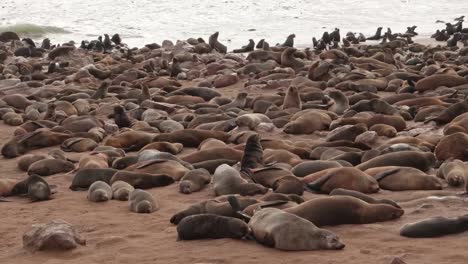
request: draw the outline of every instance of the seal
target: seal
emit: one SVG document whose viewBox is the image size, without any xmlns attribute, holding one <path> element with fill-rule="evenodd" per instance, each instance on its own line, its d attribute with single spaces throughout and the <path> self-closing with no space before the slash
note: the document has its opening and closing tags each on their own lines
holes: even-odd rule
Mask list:
<svg viewBox="0 0 468 264">
<path fill-rule="evenodd" d="M 143 190 L 139 189 L 135 189 L 130 193 L 129 200 L 129 206 L 131 211 L 137 213 L 151 213 L 158 210 L 160 207 L 159 202 L 149 193 Z"/>
<path fill-rule="evenodd" d="M 463 183 L 465 183 L 465 192 L 468 192 L 468 165 L 460 160 L 447 160 L 440 166 L 436 174 L 436 176 L 442 179 L 445 179 L 450 186 L 458 187 Z"/>
<path fill-rule="evenodd" d="M 141 173 L 146 173 L 151 174 L 155 172 L 172 177 L 175 181 L 179 181 L 185 174 L 187 172 L 191 170 L 184 166 L 180 162 L 172 160 L 156 159 L 151 160 L 139 162 L 124 169 L 126 171 Z"/>
<path fill-rule="evenodd" d="M 114 107 L 114 112 L 113 117 L 116 125 L 120 128 L 127 127 L 131 127 L 132 125 L 132 123 L 130 119 L 126 113 L 124 108 L 122 106 L 118 105 Z"/>
<path fill-rule="evenodd" d="M 204 140 L 199 146 L 198 149 L 199 151 L 208 149 L 217 148 L 223 148 L 227 147 L 227 144 L 221 140 L 209 138 L 209 139 Z"/>
<path fill-rule="evenodd" d="M 440 182 L 435 176 L 431 176 L 415 168 L 410 167 L 388 166 L 384 167 L 378 167 L 365 170 L 364 172 L 372 176 L 378 181 L 380 188 L 387 190 L 394 191 L 419 190 L 439 190 L 443 188 Z"/>
<path fill-rule="evenodd" d="M 422 220 L 417 222 L 406 224 L 400 229 L 400 235 L 405 237 L 416 238 L 427 238 L 438 237 L 446 235 L 455 234 L 464 232 L 468 230 L 468 215 L 463 215 L 451 218 L 441 216 L 433 217 Z"/>
<path fill-rule="evenodd" d="M 398 152 L 389 153 L 379 156 L 378 156 L 356 166 L 360 170 L 364 171 L 371 168 L 389 166 L 393 166 L 412 167 L 418 169 L 422 171 L 426 171 L 435 164 L 435 156 L 430 152 L 408 151 L 400 151 Z"/>
<path fill-rule="evenodd" d="M 195 169 L 186 173 L 181 179 L 179 185 L 179 190 L 181 193 L 188 194 L 199 191 L 205 187 L 203 186 L 205 186 L 211 182 L 211 176 L 209 172 L 207 170 L 203 169 Z"/>
<path fill-rule="evenodd" d="M 149 144 L 148 144 L 141 149 L 141 151 L 148 149 L 158 150 L 162 152 L 166 152 L 176 155 L 182 151 L 183 149 L 183 145 L 179 143 L 161 142 L 153 142 Z"/>
<path fill-rule="evenodd" d="M 359 135 L 367 131 L 367 127 L 365 124 L 359 123 L 360 124 L 353 125 L 349 125 L 337 128 L 330 132 L 327 136 L 326 141 L 338 141 L 343 140 L 354 141 L 358 135 Z"/>
<path fill-rule="evenodd" d="M 331 226 L 345 224 L 366 224 L 387 221 L 396 219 L 402 216 L 405 212 L 401 209 L 387 204 L 370 204 L 360 199 L 349 196 L 330 196 L 328 197 L 321 197 L 310 200 L 293 207 L 284 209 L 285 212 L 291 213 L 308 220 L 318 226 Z"/>
<path fill-rule="evenodd" d="M 317 131 L 323 130 L 327 130 L 330 125 L 332 120 L 328 114 L 324 112 L 320 112 L 315 110 L 306 110 L 295 113 L 290 119 L 290 122 L 284 126 L 283 131 L 288 134 L 311 134 Z"/>
<path fill-rule="evenodd" d="M 298 89 L 294 86 L 290 86 L 287 91 L 286 95 L 283 102 L 282 109 L 286 109 L 293 108 L 301 109 L 302 107 L 302 103 Z"/>
<path fill-rule="evenodd" d="M 376 124 L 369 128 L 369 131 L 374 131 L 380 136 L 384 136 L 390 138 L 392 138 L 396 136 L 397 135 L 397 131 L 394 127 L 384 124 Z"/>
<path fill-rule="evenodd" d="M 8 195 L 26 195 L 30 198 L 32 202 L 40 201 L 49 200 L 51 195 L 57 191 L 51 189 L 51 187 L 57 187 L 55 186 L 51 186 L 43 179 L 37 175 L 31 175 L 26 179 L 22 181 L 16 183 L 13 188 Z"/>
<path fill-rule="evenodd" d="M 111 176 L 108 181 L 111 184 L 118 181 L 123 181 L 138 189 L 150 189 L 150 188 L 166 186 L 174 183 L 174 179 L 168 175 L 162 174 L 152 174 L 137 172 L 132 172 L 123 170 L 121 171 L 117 171 L 113 174 Z"/>
<path fill-rule="evenodd" d="M 0 179 L 0 196 L 0 201 L 3 201 L 1 198 L 4 197 L 11 195 L 11 192 L 16 185 L 19 181 L 18 180 L 10 179 Z"/>
<path fill-rule="evenodd" d="M 263 165 L 263 148 L 261 144 L 261 138 L 259 134 L 253 134 L 248 137 L 246 144 L 244 148 L 244 152 L 241 161 L 241 171 L 245 171 L 249 169 L 253 169 Z"/>
<path fill-rule="evenodd" d="M 246 180 L 242 178 L 239 172 L 227 164 L 223 164 L 218 167 L 215 171 L 213 177 L 213 187 L 215 195 L 217 196 L 229 194 L 239 194 L 243 196 L 249 196 L 259 194 L 264 194 L 268 192 L 268 188 L 266 188 L 258 184 L 250 183 Z"/>
<path fill-rule="evenodd" d="M 27 173 L 28 171 L 28 175 L 33 175 L 35 174 L 41 176 L 47 176 L 59 173 L 69 172 L 75 169 L 75 165 L 74 164 L 70 162 L 65 160 L 57 159 L 46 158 L 35 162 L 31 164 L 28 168 Z"/>
<path fill-rule="evenodd" d="M 105 182 L 101 181 L 97 181 L 90 185 L 89 190 L 88 189 L 87 199 L 92 202 L 103 202 L 112 199 L 112 189 L 110 185 Z"/>
<path fill-rule="evenodd" d="M 297 155 L 301 158 L 304 159 L 308 159 L 310 155 L 310 151 L 311 150 L 306 147 L 302 147 L 296 146 L 290 141 L 274 139 L 261 139 L 261 144 L 264 150 L 265 149 L 283 149 L 293 153 Z"/>
<path fill-rule="evenodd" d="M 178 240 L 212 239 L 228 238 L 241 239 L 247 236 L 250 232 L 249 226 L 243 221 L 237 218 L 221 216 L 213 214 L 200 214 L 186 217 L 180 221 L 180 222 L 177 226 Z"/>
<path fill-rule="evenodd" d="M 170 220 L 171 223 L 177 225 L 184 218 L 191 215 L 206 214 L 214 214 L 223 216 L 232 217 L 237 216 L 235 211 L 231 206 L 227 199 L 227 196 L 221 196 L 214 199 L 211 199 L 196 203 L 191 205 L 187 208 L 173 215 Z M 244 210 L 247 206 L 258 203 L 258 200 L 253 198 L 247 197 L 238 197 L 238 201 L 240 206 L 239 210 Z"/>
<path fill-rule="evenodd" d="M 151 143 L 156 136 L 153 134 L 142 131 L 136 131 L 132 130 L 130 131 L 126 131 L 121 133 L 114 136 L 109 137 L 104 143 L 104 145 L 131 151 L 139 150 L 143 147 Z"/>
<path fill-rule="evenodd" d="M 339 162 L 335 161 L 330 161 L 314 160 L 312 161 L 304 161 L 298 164 L 292 168 L 291 172 L 297 177 L 304 177 L 311 174 L 324 170 L 332 168 L 338 168 L 343 167 Z"/>
<path fill-rule="evenodd" d="M 134 155 L 135 156 L 128 156 L 115 159 L 112 163 L 112 168 L 119 170 L 122 170 L 130 166 L 131 165 L 136 164 L 138 161 L 138 156 Z"/>
<path fill-rule="evenodd" d="M 345 167 L 341 168 L 332 168 L 320 171 L 302 178 L 302 182 L 305 183 L 308 190 L 320 192 L 329 193 L 335 189 L 340 188 L 357 191 L 364 193 L 375 193 L 379 191 L 379 184 L 374 178 L 354 167 Z"/>
<path fill-rule="evenodd" d="M 71 184 L 69 188 L 74 191 L 80 190 L 84 189 L 87 190 L 91 184 L 97 181 L 102 181 L 110 184 L 111 177 L 118 171 L 114 169 L 107 168 L 105 169 L 87 169 L 79 170 L 74 176 Z"/>
<path fill-rule="evenodd" d="M 158 142 L 164 141 L 174 143 L 181 143 L 185 147 L 191 147 L 198 148 L 201 142 L 209 138 L 214 138 L 225 142 L 229 139 L 230 135 L 227 133 L 219 131 L 212 131 L 192 129 L 185 129 L 183 130 L 175 131 L 171 133 L 165 133 L 155 136 L 153 141 Z"/>
<path fill-rule="evenodd" d="M 281 162 L 294 166 L 302 162 L 302 159 L 297 155 L 286 150 L 278 149 L 265 149 L 264 152 L 263 158 L 265 163 L 268 164 L 270 163 Z"/>
<path fill-rule="evenodd" d="M 468 161 L 468 151 L 465 147 L 468 143 L 468 134 L 462 132 L 459 132 L 443 137 L 439 142 L 436 147 L 434 153 L 438 160 L 443 161 L 449 159 L 458 159 L 464 161 Z"/>
<path fill-rule="evenodd" d="M 29 166 L 35 162 L 41 160 L 46 159 L 47 157 L 47 155 L 41 154 L 28 154 L 20 157 L 17 162 L 18 168 L 23 171 L 28 171 Z"/>
<path fill-rule="evenodd" d="M 88 138 L 77 137 L 75 138 L 71 138 L 64 141 L 60 146 L 63 151 L 72 152 L 85 152 L 90 151 L 97 147 L 98 143 L 92 139 Z"/>
<path fill-rule="evenodd" d="M 222 147 L 220 148 L 211 148 L 191 153 L 181 157 L 181 161 L 182 160 L 189 163 L 197 163 L 209 160 L 213 160 L 217 159 L 221 157 L 226 159 L 233 160 L 241 161 L 244 152 L 231 148 L 233 147 Z"/>
<path fill-rule="evenodd" d="M 330 231 L 318 228 L 313 223 L 295 215 L 276 208 L 264 208 L 254 213 L 253 217 L 249 220 L 249 225 L 256 240 L 264 245 L 282 250 L 294 251 L 327 249 L 332 250 L 339 250 L 344 248 L 345 244 L 341 242 L 339 237 Z"/>
<path fill-rule="evenodd" d="M 80 170 L 83 169 L 89 169 L 108 168 L 109 166 L 109 156 L 104 153 L 96 152 L 91 152 L 89 153 L 84 155 L 80 157 L 80 159 L 78 163 L 78 167 Z"/>
<path fill-rule="evenodd" d="M 259 124 L 264 123 L 272 123 L 271 119 L 267 116 L 263 114 L 255 113 L 250 113 L 248 114 L 244 114 L 240 116 L 238 116 L 235 120 L 236 125 L 239 127 L 246 127 L 250 129 L 251 130 L 255 130 Z"/>
<path fill-rule="evenodd" d="M 397 208 L 401 208 L 395 201 L 388 199 L 381 199 L 375 198 L 360 192 L 338 188 L 333 190 L 333 191 L 328 194 L 331 196 L 340 196 L 338 195 L 345 196 L 351 196 L 357 198 L 366 202 L 370 204 L 387 204 L 393 206 Z"/>
<path fill-rule="evenodd" d="M 269 188 L 273 189 L 275 193 L 302 195 L 303 195 L 304 185 L 299 178 L 295 177 L 288 169 L 284 169 L 277 164 L 275 165 L 259 169 L 252 170 L 251 178 L 257 183 Z"/>
<path fill-rule="evenodd" d="M 122 181 L 116 181 L 111 184 L 112 191 L 112 198 L 116 200 L 124 201 L 128 201 L 129 197 L 129 195 L 134 189 L 134 187 L 126 182 Z"/>
<path fill-rule="evenodd" d="M 214 160 L 210 160 L 192 164 L 195 169 L 199 169 L 201 168 L 205 169 L 211 174 L 213 174 L 217 167 L 218 167 L 223 164 L 228 164 L 226 165 L 232 166 L 239 162 L 237 160 L 221 159 L 216 159 Z"/>
<path fill-rule="evenodd" d="M 305 64 L 303 61 L 295 57 L 294 54 L 297 50 L 297 49 L 291 47 L 287 47 L 281 54 L 281 65 L 285 67 L 289 67 L 296 71 L 296 72 L 304 68 Z"/>
</svg>

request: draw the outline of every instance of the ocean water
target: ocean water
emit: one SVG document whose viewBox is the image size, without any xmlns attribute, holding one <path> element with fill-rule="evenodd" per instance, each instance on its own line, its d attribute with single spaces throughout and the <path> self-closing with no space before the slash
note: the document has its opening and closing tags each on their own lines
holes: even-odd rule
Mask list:
<svg viewBox="0 0 468 264">
<path fill-rule="evenodd" d="M 320 37 L 324 30 L 330 31 L 339 26 L 343 36 L 349 31 L 361 32 L 368 36 L 373 34 L 378 26 L 391 27 L 394 32 L 404 32 L 407 26 L 418 25 L 417 31 L 421 37 L 427 37 L 438 28 L 445 28 L 444 24 L 435 23 L 437 19 L 449 22 L 462 15 L 468 16 L 468 0 L 252 0 L 83 0 L 0 0 L 0 31 L 13 29 L 39 40 L 44 37 L 49 37 L 53 43 L 73 40 L 78 42 L 84 39 L 95 39 L 98 35 L 119 33 L 126 44 L 139 47 L 145 44 L 154 42 L 159 43 L 166 39 L 174 41 L 191 37 L 202 37 L 206 39 L 217 30 L 221 33 L 219 39 L 231 49 L 237 48 L 247 43 L 250 38 L 257 40 L 264 38 L 272 45 L 283 42 L 290 33 L 296 33 L 296 44 L 310 47 L 312 36 Z"/>
</svg>

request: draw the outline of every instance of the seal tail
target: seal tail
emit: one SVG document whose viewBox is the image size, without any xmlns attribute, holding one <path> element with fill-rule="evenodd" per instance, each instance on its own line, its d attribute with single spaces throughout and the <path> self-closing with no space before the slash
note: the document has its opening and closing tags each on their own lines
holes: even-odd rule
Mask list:
<svg viewBox="0 0 468 264">
<path fill-rule="evenodd" d="M 241 218 L 246 222 L 248 223 L 250 221 L 251 217 L 245 213 L 241 211 L 241 207 L 238 200 L 235 196 L 232 195 L 227 197 L 227 199 L 230 205 L 237 215 Z"/>
</svg>

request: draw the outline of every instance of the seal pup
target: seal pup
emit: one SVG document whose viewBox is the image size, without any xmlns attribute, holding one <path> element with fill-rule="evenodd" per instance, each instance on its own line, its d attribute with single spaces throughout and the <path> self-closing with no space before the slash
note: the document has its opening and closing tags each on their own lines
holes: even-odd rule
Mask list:
<svg viewBox="0 0 468 264">
<path fill-rule="evenodd" d="M 116 181 L 111 184 L 112 191 L 112 199 L 123 201 L 128 201 L 129 197 L 129 195 L 134 189 L 134 187 L 126 182 L 122 181 Z"/>
<path fill-rule="evenodd" d="M 468 192 L 468 165 L 460 160 L 456 159 L 454 160 L 448 160 L 443 163 L 439 168 L 436 174 L 436 176 L 442 179 L 445 179 L 450 186 L 455 186 L 455 187 L 459 186 L 465 182 L 465 193 Z"/>
<path fill-rule="evenodd" d="M 105 98 L 107 95 L 108 89 L 111 83 L 110 81 L 103 81 L 96 91 L 90 98 L 90 99 L 97 100 Z"/>
<path fill-rule="evenodd" d="M 283 110 L 285 109 L 294 108 L 301 109 L 302 107 L 302 103 L 299 92 L 296 86 L 290 86 L 287 91 L 286 95 L 283 102 L 282 108 Z"/>
<path fill-rule="evenodd" d="M 112 184 L 117 181 L 123 181 L 128 183 L 135 188 L 142 189 L 147 189 L 156 187 L 160 187 L 170 185 L 176 181 L 170 176 L 163 174 L 153 174 L 138 172 L 134 172 L 122 170 L 117 172 L 111 176 L 108 183 Z"/>
<path fill-rule="evenodd" d="M 188 194 L 199 191 L 205 187 L 203 186 L 205 186 L 211 182 L 211 176 L 209 172 L 205 169 L 195 169 L 186 173 L 181 179 L 179 185 L 179 190 L 181 193 Z"/>
<path fill-rule="evenodd" d="M 433 217 L 416 222 L 412 223 L 406 224 L 400 229 L 400 235 L 405 237 L 418 238 L 425 238 L 438 237 L 446 235 L 460 233 L 464 232 L 468 230 L 468 214 L 467 214 L 456 217 L 450 218 L 442 216 Z"/>
<path fill-rule="evenodd" d="M 332 232 L 324 229 L 320 229 L 311 222 L 295 215 L 276 208 L 264 208 L 254 213 L 253 217 L 249 220 L 249 226 L 255 239 L 264 245 L 282 250 L 292 251 L 325 249 L 334 250 L 339 250 L 344 248 L 345 244 L 341 242 L 339 237 Z"/>
<path fill-rule="evenodd" d="M 36 175 L 32 175 L 28 177 L 27 182 L 27 195 L 33 202 L 38 201 L 40 201 L 49 200 L 51 195 L 56 191 L 52 190 L 51 191 L 51 186 L 43 179 L 40 176 Z"/>
<path fill-rule="evenodd" d="M 130 127 L 132 126 L 132 123 L 125 110 L 122 106 L 118 105 L 113 108 L 114 112 L 113 116 L 115 123 L 119 128 Z"/>
<path fill-rule="evenodd" d="M 241 171 L 248 171 L 248 169 L 253 169 L 263 165 L 263 149 L 261 143 L 261 138 L 259 134 L 254 134 L 250 136 L 249 136 L 247 140 L 246 144 L 244 148 L 244 151 L 241 162 Z"/>
<path fill-rule="evenodd" d="M 23 171 L 28 171 L 29 166 L 35 162 L 41 160 L 45 159 L 49 156 L 42 154 L 27 154 L 22 156 L 18 159 L 17 164 L 18 168 Z"/>
<path fill-rule="evenodd" d="M 87 199 L 92 202 L 103 202 L 112 199 L 112 189 L 110 185 L 105 182 L 101 181 L 97 181 L 90 185 L 89 190 L 88 189 Z"/>
<path fill-rule="evenodd" d="M 177 226 L 178 240 L 212 239 L 228 238 L 241 239 L 247 236 L 250 232 L 249 226 L 243 221 L 237 218 L 221 216 L 213 214 L 199 214 L 186 217 L 181 220 Z"/>
<path fill-rule="evenodd" d="M 224 195 L 229 194 L 239 194 L 243 196 L 249 196 L 259 194 L 264 194 L 268 192 L 268 188 L 262 186 L 258 184 L 253 183 L 249 183 L 248 181 L 241 177 L 240 173 L 237 170 L 226 164 L 222 164 L 215 171 L 213 177 L 213 188 L 216 196 Z"/>
<path fill-rule="evenodd" d="M 135 189 L 130 193 L 129 200 L 129 206 L 131 211 L 137 213 L 151 213 L 159 209 L 159 204 L 157 200 L 149 193 L 143 190 L 139 189 Z"/>
</svg>

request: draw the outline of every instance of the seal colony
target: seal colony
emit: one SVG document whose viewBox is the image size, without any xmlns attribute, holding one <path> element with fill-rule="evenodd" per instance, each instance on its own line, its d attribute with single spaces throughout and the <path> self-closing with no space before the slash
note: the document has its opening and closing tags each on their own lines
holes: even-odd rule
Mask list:
<svg viewBox="0 0 468 264">
<path fill-rule="evenodd" d="M 269 45 L 265 39 L 260 44 L 249 39 L 249 44 L 231 52 L 218 39 L 219 31 L 208 38 L 192 38 L 174 43 L 167 40 L 160 44 L 153 43 L 141 48 L 128 48 L 117 34 L 96 40 L 52 45 L 48 39 L 41 46 L 26 38 L 22 40 L 13 32 L 0 32 L 0 115 L 5 125 L 14 127 L 14 131 L 0 149 L 4 159 L 16 159 L 17 169 L 26 172 L 22 180 L 0 179 L 2 201 L 18 202 L 13 196 L 26 196 L 42 207 L 74 191 L 80 191 L 90 207 L 116 207 L 122 201 L 127 202 L 127 211 L 155 217 L 166 210 L 170 200 L 150 192 L 169 185 L 177 185 L 170 199 L 185 199 L 209 192 L 209 197 L 171 211 L 172 217 L 166 221 L 178 226 L 172 232 L 179 240 L 222 239 L 254 240 L 266 246 L 289 251 L 316 250 L 344 250 L 353 245 L 353 237 L 342 238 L 336 226 L 347 224 L 350 230 L 360 225 L 392 221 L 400 224 L 402 237 L 433 237 L 465 232 L 466 215 L 421 219 L 410 224 L 406 203 L 415 203 L 424 207 L 428 195 L 404 201 L 376 197 L 407 191 L 444 191 L 443 195 L 463 202 L 468 186 L 468 33 L 460 21 L 440 33 L 450 35 L 445 45 L 424 45 L 413 42 L 416 27 L 409 27 L 405 33 L 382 32 L 382 28 L 369 38 L 349 32 L 342 39 L 338 28 L 313 41 L 314 47 L 302 49 L 294 48 L 294 34 L 290 34 L 283 44 Z M 69 189 L 57 192 L 57 186 L 47 183 L 50 176 L 66 177 Z"/>
</svg>

